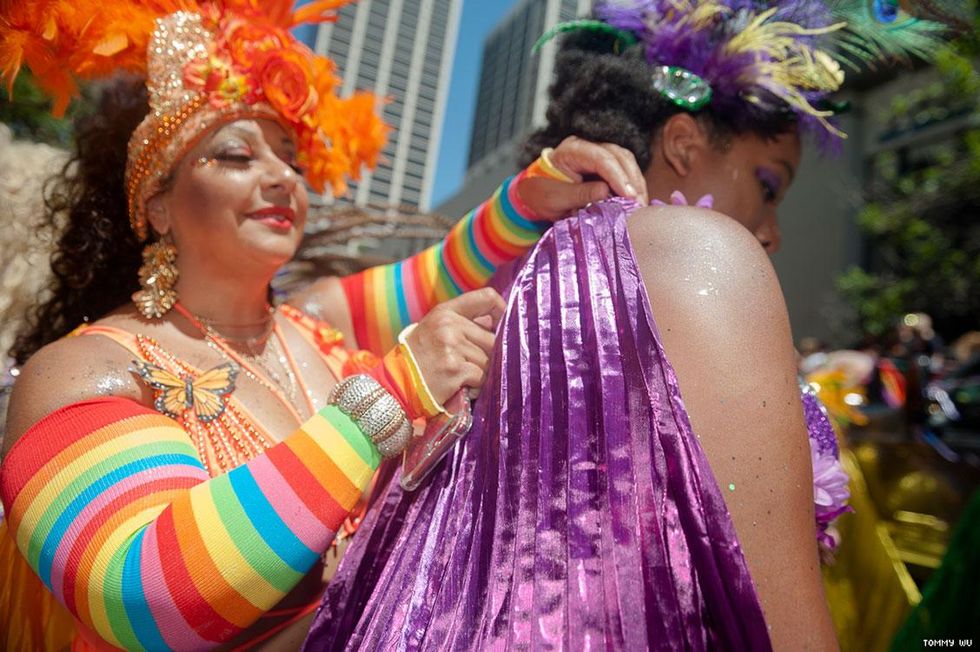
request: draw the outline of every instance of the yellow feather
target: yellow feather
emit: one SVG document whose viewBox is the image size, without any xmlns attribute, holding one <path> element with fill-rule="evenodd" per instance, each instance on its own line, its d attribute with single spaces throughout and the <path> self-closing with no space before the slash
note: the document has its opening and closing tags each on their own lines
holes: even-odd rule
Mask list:
<svg viewBox="0 0 980 652">
<path fill-rule="evenodd" d="M 744 29 L 729 40 L 725 47 L 725 53 L 731 56 L 748 53 L 756 53 L 756 64 L 752 78 L 744 81 L 763 87 L 784 101 L 797 111 L 814 117 L 826 128 L 834 134 L 844 137 L 843 133 L 825 120 L 834 114 L 829 111 L 821 111 L 812 106 L 803 93 L 810 90 L 829 92 L 837 91 L 844 77 L 839 69 L 825 53 L 799 41 L 799 37 L 822 35 L 842 29 L 846 23 L 839 23 L 820 28 L 805 28 L 797 24 L 783 21 L 769 21 L 778 11 L 772 8 L 755 16 Z M 759 98 L 748 98 L 757 103 Z"/>
<path fill-rule="evenodd" d="M 129 40 L 125 34 L 116 34 L 102 40 L 93 50 L 93 53 L 102 56 L 108 57 L 117 54 L 126 48 L 129 44 Z"/>
<path fill-rule="evenodd" d="M 705 2 L 698 5 L 689 15 L 690 25 L 695 29 L 701 30 L 707 28 L 715 19 L 718 15 L 726 13 L 730 11 L 727 7 L 715 2 Z"/>
</svg>

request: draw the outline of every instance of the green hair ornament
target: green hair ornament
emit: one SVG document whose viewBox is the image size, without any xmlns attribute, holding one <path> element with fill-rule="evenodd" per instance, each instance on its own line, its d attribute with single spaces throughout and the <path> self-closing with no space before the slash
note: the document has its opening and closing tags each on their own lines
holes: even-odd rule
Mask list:
<svg viewBox="0 0 980 652">
<path fill-rule="evenodd" d="M 706 81 L 694 73 L 676 66 L 658 66 L 654 68 L 652 82 L 655 89 L 665 98 L 688 111 L 697 111 L 711 101 L 712 89 Z M 541 36 L 532 47 L 532 52 L 537 52 L 546 43 L 562 33 L 581 30 L 607 34 L 616 38 L 616 54 L 639 42 L 638 36 L 629 31 L 616 28 L 603 21 L 591 19 L 579 19 L 560 23 Z"/>
<path fill-rule="evenodd" d="M 662 96 L 687 111 L 693 112 L 705 107 L 712 99 L 712 88 L 704 79 L 692 72 L 680 67 L 660 65 L 653 68 L 652 79 L 652 85 Z"/>
<path fill-rule="evenodd" d="M 545 33 L 532 45 L 532 53 L 538 52 L 543 45 L 560 34 L 565 32 L 581 30 L 607 34 L 616 37 L 617 54 L 622 50 L 638 43 L 639 39 L 631 32 L 616 28 L 603 21 L 591 19 L 579 19 L 560 23 Z"/>
</svg>

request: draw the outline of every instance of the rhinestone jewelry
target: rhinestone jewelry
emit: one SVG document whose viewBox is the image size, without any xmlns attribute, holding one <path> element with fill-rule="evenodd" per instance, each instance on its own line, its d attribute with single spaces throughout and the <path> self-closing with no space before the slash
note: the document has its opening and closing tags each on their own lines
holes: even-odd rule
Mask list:
<svg viewBox="0 0 980 652">
<path fill-rule="evenodd" d="M 358 374 L 344 379 L 336 385 L 331 393 L 328 403 L 336 406 L 353 420 L 365 435 L 374 443 L 382 457 L 388 458 L 400 454 L 412 436 L 412 427 L 400 405 L 375 379 L 363 374 Z"/>
<path fill-rule="evenodd" d="M 709 103 L 712 96 L 712 89 L 706 81 L 694 73 L 676 66 L 655 66 L 652 75 L 652 85 L 660 94 L 675 104 L 689 111 L 697 111 Z"/>
</svg>

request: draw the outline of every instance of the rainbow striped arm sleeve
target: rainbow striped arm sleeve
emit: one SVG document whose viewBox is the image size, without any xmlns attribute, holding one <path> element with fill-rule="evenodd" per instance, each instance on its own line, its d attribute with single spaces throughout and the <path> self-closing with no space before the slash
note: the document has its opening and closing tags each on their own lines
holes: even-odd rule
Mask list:
<svg viewBox="0 0 980 652">
<path fill-rule="evenodd" d="M 437 304 L 465 292 L 485 286 L 498 266 L 519 256 L 529 249 L 552 224 L 548 221 L 535 221 L 531 210 L 524 205 L 516 191 L 519 181 L 526 175 L 527 170 L 505 181 L 488 200 L 473 210 L 455 225 L 445 239 L 411 258 L 388 265 L 375 267 L 341 279 L 352 318 L 358 347 L 382 355 L 396 344 L 397 335 L 406 326 L 419 320 Z"/>
<path fill-rule="evenodd" d="M 331 405 L 279 444 L 226 474 L 210 479 L 186 432 L 173 420 L 127 399 L 106 398 L 77 403 L 58 410 L 39 422 L 16 443 L 0 468 L 0 493 L 18 548 L 51 592 L 81 621 L 109 643 L 125 649 L 203 649 L 230 640 L 276 604 L 304 577 L 327 548 L 381 461 L 376 449 L 347 416 Z"/>
</svg>

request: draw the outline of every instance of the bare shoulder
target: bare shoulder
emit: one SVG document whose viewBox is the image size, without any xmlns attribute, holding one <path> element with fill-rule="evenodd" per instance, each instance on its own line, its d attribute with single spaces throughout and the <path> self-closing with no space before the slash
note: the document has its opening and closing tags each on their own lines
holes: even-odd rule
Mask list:
<svg viewBox="0 0 980 652">
<path fill-rule="evenodd" d="M 668 206 L 647 208 L 637 211 L 631 216 L 627 227 L 640 269 L 644 279 L 657 285 L 681 289 L 687 287 L 695 292 L 682 292 L 680 296 L 693 298 L 711 296 L 722 302 L 761 289 L 778 294 L 780 305 L 782 301 L 777 278 L 765 252 L 750 232 L 731 218 L 717 212 L 701 208 Z M 721 290 L 735 291 L 737 296 L 726 295 Z"/>
<path fill-rule="evenodd" d="M 287 303 L 301 310 L 307 314 L 317 319 L 328 323 L 342 332 L 349 347 L 356 347 L 352 318 L 340 278 L 335 276 L 321 277 L 302 289 L 290 295 L 287 299 Z"/>
<path fill-rule="evenodd" d="M 692 420 L 698 417 L 694 409 L 708 396 L 737 400 L 737 393 L 754 391 L 796 399 L 789 406 L 785 397 L 776 404 L 763 397 L 770 419 L 790 420 L 799 404 L 792 340 L 785 303 L 774 271 L 762 247 L 747 230 L 730 218 L 710 210 L 684 207 L 665 207 L 639 211 L 632 216 L 628 228 L 635 255 L 669 359 L 675 367 L 688 403 L 692 403 Z M 757 429 L 727 434 L 726 441 L 740 437 L 748 438 L 741 444 L 763 444 L 752 440 L 761 431 Z M 737 405 L 742 411 L 753 412 L 743 400 Z"/>
<path fill-rule="evenodd" d="M 93 336 L 78 336 L 63 338 L 44 347 L 34 354 L 22 368 L 13 389 L 9 404 L 3 450 L 5 454 L 19 437 L 37 421 L 59 408 L 82 400 L 111 395 L 145 401 L 144 391 L 129 371 L 132 356 L 127 350 L 108 338 Z"/>
<path fill-rule="evenodd" d="M 812 480 L 809 447 L 800 400 L 788 315 L 777 277 L 762 247 L 746 229 L 732 219 L 715 212 L 689 207 L 665 207 L 639 210 L 630 217 L 628 232 L 667 357 L 676 373 L 690 421 L 723 494 L 765 612 L 775 649 L 834 649 L 833 634 L 823 596 L 814 531 Z"/>
<path fill-rule="evenodd" d="M 796 392 L 795 359 L 786 305 L 774 270 L 764 250 L 751 234 L 733 219 L 713 211 L 690 207 L 662 207 L 638 211 L 631 216 L 628 228 L 639 270 L 647 289 L 651 305 L 666 347 L 677 349 L 677 356 L 702 353 L 695 361 L 710 356 L 730 364 L 739 385 L 757 382 L 759 375 L 779 374 L 780 384 Z M 726 375 L 715 367 L 719 382 Z"/>
</svg>

